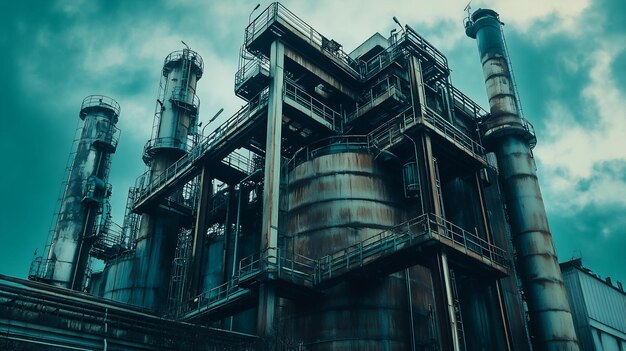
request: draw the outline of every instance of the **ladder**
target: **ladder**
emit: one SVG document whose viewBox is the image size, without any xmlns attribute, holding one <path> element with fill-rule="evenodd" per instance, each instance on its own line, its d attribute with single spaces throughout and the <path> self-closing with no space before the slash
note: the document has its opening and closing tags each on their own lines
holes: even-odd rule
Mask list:
<svg viewBox="0 0 626 351">
<path fill-rule="evenodd" d="M 457 333 L 459 341 L 459 350 L 466 350 L 465 336 L 462 318 L 462 312 L 461 312 L 459 296 L 457 286 L 456 279 L 454 271 L 451 268 L 449 272 L 450 273 L 450 277 L 452 288 L 453 298 L 453 302 L 456 319 L 456 323 Z"/>
</svg>

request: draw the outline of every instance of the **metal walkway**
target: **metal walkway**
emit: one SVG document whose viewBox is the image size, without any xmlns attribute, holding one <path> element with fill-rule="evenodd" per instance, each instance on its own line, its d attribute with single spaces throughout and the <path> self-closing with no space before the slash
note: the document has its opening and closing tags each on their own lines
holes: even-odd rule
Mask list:
<svg viewBox="0 0 626 351">
<path fill-rule="evenodd" d="M 207 162 L 220 162 L 222 166 L 232 169 L 241 173 L 242 177 L 249 175 L 251 162 L 243 162 L 240 155 L 228 154 L 242 145 L 242 140 L 246 140 L 246 136 L 266 120 L 266 109 L 268 102 L 268 90 L 266 89 L 259 94 L 228 120 L 210 134 L 200 143 L 168 168 L 162 173 L 151 180 L 149 170 L 137 179 L 136 186 L 139 190 L 133 210 L 140 213 L 144 209 L 152 202 L 188 181 L 198 174 L 203 164 Z M 286 81 L 284 87 L 283 102 L 299 111 L 303 115 L 327 129 L 338 132 L 343 128 L 342 115 L 322 103 L 291 82 Z"/>
<path fill-rule="evenodd" d="M 423 116 L 416 116 L 411 106 L 388 122 L 382 125 L 368 134 L 368 139 L 371 146 L 378 148 L 382 150 L 392 148 L 404 140 L 406 132 L 421 125 L 433 131 L 438 135 L 447 140 L 476 160 L 483 166 L 487 166 L 484 147 L 447 121 L 441 116 L 429 107 L 426 107 Z"/>
<path fill-rule="evenodd" d="M 345 280 L 348 275 L 370 276 L 374 274 L 389 274 L 417 264 L 424 258 L 417 254 L 416 248 L 437 245 L 446 249 L 452 257 L 457 257 L 461 260 L 471 260 L 490 274 L 505 276 L 509 274 L 510 263 L 505 251 L 473 234 L 434 214 L 425 214 L 368 238 L 359 243 L 342 249 L 316 260 L 299 255 L 285 255 L 276 247 L 240 260 L 238 275 L 232 280 L 201 294 L 188 304 L 188 310 L 180 317 L 183 321 L 210 316 L 217 318 L 228 316 L 229 312 L 238 312 L 254 304 L 258 295 L 255 289 L 257 283 L 262 280 L 272 280 L 281 284 L 288 283 L 291 291 L 295 287 L 313 294 Z"/>
<path fill-rule="evenodd" d="M 256 126 L 263 119 L 268 100 L 268 93 L 265 89 L 228 120 L 205 138 L 195 147 L 159 175 L 149 180 L 150 175 L 148 171 L 138 178 L 136 186 L 139 190 L 133 208 L 134 212 L 140 212 L 152 202 L 172 189 L 179 187 L 198 173 L 204 162 L 211 161 L 225 162 L 229 166 L 237 168 L 238 163 L 227 159 L 223 160 L 219 158 L 227 155 L 239 146 L 235 141 L 238 140 Z"/>
</svg>

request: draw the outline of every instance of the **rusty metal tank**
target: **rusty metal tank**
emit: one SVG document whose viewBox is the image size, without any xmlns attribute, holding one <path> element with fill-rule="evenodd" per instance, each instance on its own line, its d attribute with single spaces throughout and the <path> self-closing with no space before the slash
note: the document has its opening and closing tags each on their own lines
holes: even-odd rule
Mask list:
<svg viewBox="0 0 626 351">
<path fill-rule="evenodd" d="M 344 151 L 334 146 L 318 151 L 311 159 L 295 167 L 288 175 L 288 209 L 286 247 L 297 254 L 317 259 L 363 240 L 397 224 L 402 221 L 402 212 L 398 205 L 398 187 L 393 187 L 393 177 L 370 152 L 348 149 Z M 323 297 L 302 303 L 291 303 L 286 300 L 281 300 L 281 316 L 279 338 L 310 350 L 410 350 L 410 343 L 417 333 L 411 333 L 411 311 L 427 316 L 428 304 L 432 305 L 432 284 L 429 273 L 423 267 L 411 268 L 412 276 L 406 279 L 405 270 L 387 276 L 350 279 L 326 290 Z"/>
<path fill-rule="evenodd" d="M 156 310 L 163 313 L 167 305 L 170 276 L 162 272 L 170 272 L 174 254 L 172 250 L 176 248 L 176 235 L 170 235 L 181 227 L 181 223 L 165 216 L 160 217 L 154 216 L 154 228 L 150 228 L 154 236 L 151 241 L 139 238 L 135 250 L 107 262 L 103 272 L 105 279 L 103 297 L 134 305 Z"/>
</svg>

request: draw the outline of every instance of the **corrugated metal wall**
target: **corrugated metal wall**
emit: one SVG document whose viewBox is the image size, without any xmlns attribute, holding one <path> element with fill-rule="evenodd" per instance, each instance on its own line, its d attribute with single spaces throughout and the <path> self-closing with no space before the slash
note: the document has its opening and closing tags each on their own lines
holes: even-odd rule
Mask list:
<svg viewBox="0 0 626 351">
<path fill-rule="evenodd" d="M 598 278 L 575 267 L 568 265 L 563 267 L 563 275 L 574 319 L 577 334 L 582 350 L 626 351 L 626 294 L 625 294 L 610 286 Z"/>
</svg>

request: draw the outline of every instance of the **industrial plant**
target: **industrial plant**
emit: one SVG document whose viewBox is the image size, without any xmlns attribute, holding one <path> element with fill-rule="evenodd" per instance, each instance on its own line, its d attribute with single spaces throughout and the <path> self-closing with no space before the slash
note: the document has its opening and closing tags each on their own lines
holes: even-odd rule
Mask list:
<svg viewBox="0 0 626 351">
<path fill-rule="evenodd" d="M 116 100 L 106 96 L 87 96 L 80 107 L 80 120 L 55 219 L 43 255 L 34 259 L 28 280 L 2 276 L 0 282 L 0 349 L 13 350 L 579 350 L 579 343 L 537 180 L 532 148 L 537 144 L 533 128 L 523 115 L 498 13 L 480 8 L 467 17 L 464 30 L 469 38 L 476 39 L 489 105 L 485 110 L 451 84 L 447 57 L 409 26 L 400 24 L 386 37 L 377 32 L 349 53 L 341 44 L 319 32 L 279 3 L 270 4 L 247 25 L 233 92 L 247 103 L 206 137 L 199 127 L 200 102 L 196 94 L 206 69 L 200 54 L 187 47 L 165 56 L 150 136 L 141 155 L 147 169 L 130 189 L 122 224 L 111 221 L 109 172 L 118 142 L 117 120 L 125 115 Z"/>
</svg>

